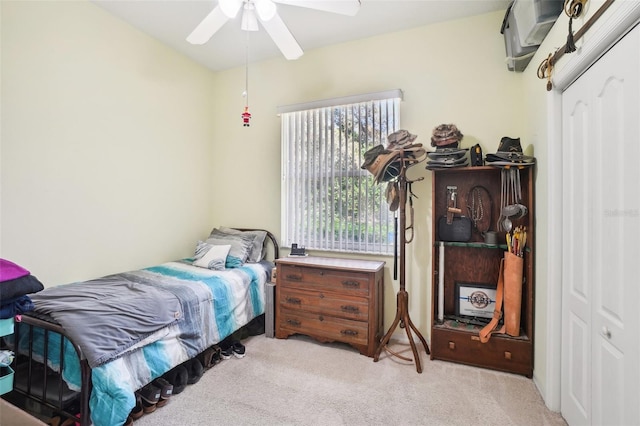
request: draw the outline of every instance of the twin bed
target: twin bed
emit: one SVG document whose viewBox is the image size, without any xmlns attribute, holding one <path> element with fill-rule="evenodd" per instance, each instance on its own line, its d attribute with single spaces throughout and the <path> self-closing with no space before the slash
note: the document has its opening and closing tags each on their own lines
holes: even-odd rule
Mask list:
<svg viewBox="0 0 640 426">
<path fill-rule="evenodd" d="M 136 403 L 135 391 L 179 365 L 193 358 L 250 323 L 264 321 L 266 284 L 269 280 L 274 263 L 266 258 L 269 251 L 275 261 L 278 257 L 278 244 L 273 234 L 265 230 L 227 229 L 221 232 L 214 229 L 207 242 L 200 242 L 194 258 L 183 259 L 139 270 L 110 275 L 89 281 L 47 288 L 32 297 L 36 310 L 22 316 L 16 328 L 16 392 L 50 408 L 71 415 L 78 414 L 80 425 L 112 426 L 124 424 Z M 230 247 L 228 254 L 223 253 L 227 268 L 221 270 L 220 255 L 211 254 L 221 247 Z M 244 253 L 237 254 L 240 248 L 246 249 Z"/>
</svg>

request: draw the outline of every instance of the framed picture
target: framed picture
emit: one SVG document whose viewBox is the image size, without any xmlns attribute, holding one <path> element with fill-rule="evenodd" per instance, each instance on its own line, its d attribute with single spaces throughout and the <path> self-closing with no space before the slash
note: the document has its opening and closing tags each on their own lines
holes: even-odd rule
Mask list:
<svg viewBox="0 0 640 426">
<path fill-rule="evenodd" d="M 494 312 L 496 301 L 496 286 L 491 284 L 455 282 L 456 315 L 485 318 L 492 318 Z"/>
</svg>

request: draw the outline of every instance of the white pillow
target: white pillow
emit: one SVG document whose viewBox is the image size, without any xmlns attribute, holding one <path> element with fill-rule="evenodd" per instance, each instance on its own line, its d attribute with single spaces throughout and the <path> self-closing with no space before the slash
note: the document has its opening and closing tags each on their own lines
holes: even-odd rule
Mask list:
<svg viewBox="0 0 640 426">
<path fill-rule="evenodd" d="M 226 259 L 232 245 L 214 245 L 199 241 L 195 253 L 193 265 L 214 270 L 224 270 Z"/>
</svg>

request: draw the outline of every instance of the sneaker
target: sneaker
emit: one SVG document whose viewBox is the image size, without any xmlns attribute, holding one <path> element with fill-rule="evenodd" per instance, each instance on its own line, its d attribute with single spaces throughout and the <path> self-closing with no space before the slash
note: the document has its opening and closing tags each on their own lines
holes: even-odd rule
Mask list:
<svg viewBox="0 0 640 426">
<path fill-rule="evenodd" d="M 220 355 L 222 359 L 230 359 L 233 355 L 234 353 L 233 349 L 233 345 L 229 344 L 228 346 L 221 346 L 220 349 Z"/>
<path fill-rule="evenodd" d="M 141 399 L 143 412 L 144 414 L 148 414 L 153 412 L 156 410 L 156 406 L 161 396 L 161 389 L 157 387 L 150 383 L 146 385 L 137 391 L 137 395 L 139 395 Z"/>
<path fill-rule="evenodd" d="M 161 396 L 161 389 L 160 389 L 152 384 L 147 384 L 138 391 L 138 395 L 139 394 L 143 402 L 146 402 L 150 404 L 156 404 Z"/>
<path fill-rule="evenodd" d="M 239 341 L 235 341 L 231 346 L 233 354 L 236 358 L 243 358 L 245 355 L 245 346 Z"/>
<path fill-rule="evenodd" d="M 161 391 L 160 399 L 158 401 L 156 405 L 159 408 L 165 406 L 169 402 L 169 398 L 172 396 L 173 390 L 173 385 L 165 379 L 161 377 L 159 377 L 152 381 L 152 384 L 160 389 Z"/>
</svg>

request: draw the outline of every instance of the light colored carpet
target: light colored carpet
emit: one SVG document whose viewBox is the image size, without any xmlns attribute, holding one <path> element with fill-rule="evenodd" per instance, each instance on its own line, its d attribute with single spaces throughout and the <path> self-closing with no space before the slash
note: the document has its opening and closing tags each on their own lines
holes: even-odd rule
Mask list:
<svg viewBox="0 0 640 426">
<path fill-rule="evenodd" d="M 262 334 L 243 340 L 247 350 L 246 358 L 224 360 L 206 372 L 199 382 L 189 386 L 181 393 L 172 397 L 168 405 L 135 421 L 134 426 L 169 426 L 230 424 L 239 425 L 383 425 L 567 425 L 561 416 L 547 409 L 532 381 L 526 377 L 439 361 L 430 361 L 428 356 L 422 351 L 423 374 L 417 374 L 415 366 L 383 352 L 377 363 L 347 345 L 319 343 L 305 336 L 293 336 L 285 340 L 267 338 Z M 396 343 L 392 347 L 404 355 L 411 355 L 410 346 Z"/>
</svg>

